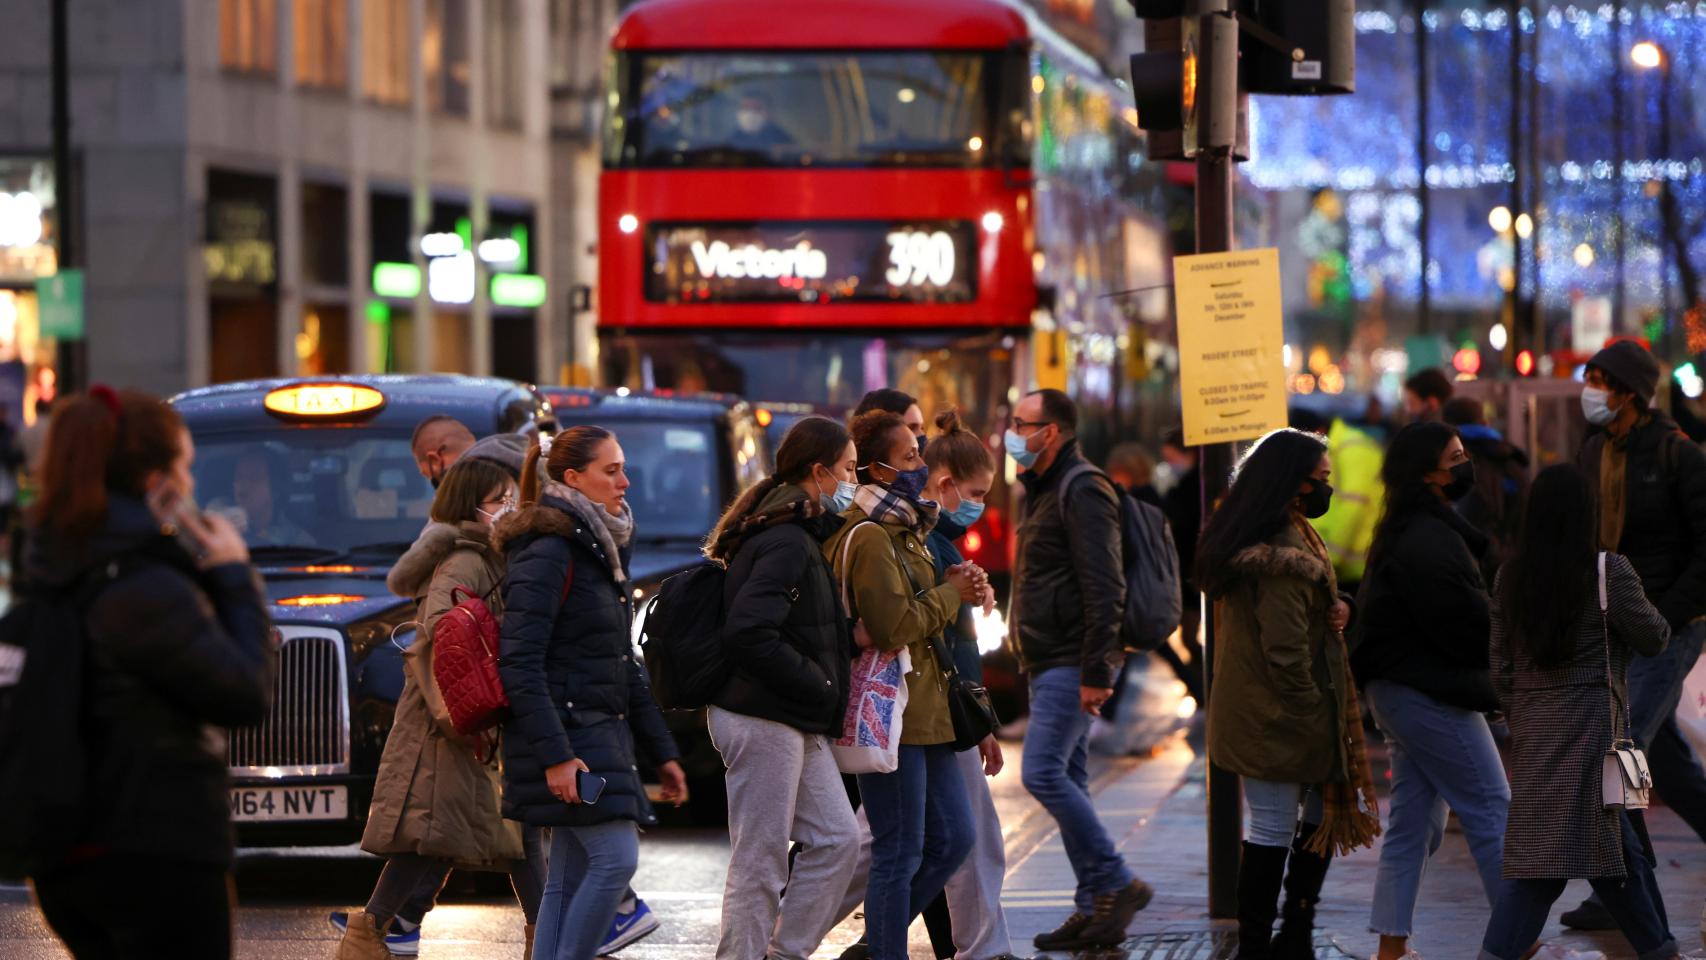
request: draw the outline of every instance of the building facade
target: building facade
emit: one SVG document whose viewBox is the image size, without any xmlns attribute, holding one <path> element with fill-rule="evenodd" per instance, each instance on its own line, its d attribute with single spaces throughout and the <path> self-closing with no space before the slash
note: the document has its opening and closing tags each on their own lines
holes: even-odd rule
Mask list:
<svg viewBox="0 0 1706 960">
<path fill-rule="evenodd" d="M 546 265 L 552 240 L 545 0 L 181 0 L 173 4 L 90 0 L 69 5 L 75 247 L 68 252 L 85 272 L 88 377 L 166 391 L 212 382 L 268 375 L 433 370 L 554 379 L 565 356 Z M 0 41 L 0 82 L 17 93 L 0 99 L 0 152 L 23 162 L 46 159 L 51 149 L 49 21 L 46 3 L 11 19 Z"/>
</svg>

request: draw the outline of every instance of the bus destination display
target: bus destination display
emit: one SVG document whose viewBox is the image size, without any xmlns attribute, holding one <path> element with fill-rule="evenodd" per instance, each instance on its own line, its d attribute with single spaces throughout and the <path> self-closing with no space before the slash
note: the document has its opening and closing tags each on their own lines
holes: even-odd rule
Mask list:
<svg viewBox="0 0 1706 960">
<path fill-rule="evenodd" d="M 656 303 L 794 303 L 881 302 L 927 304 L 963 303 L 975 300 L 977 269 L 974 225 L 967 221 L 884 222 L 878 221 L 652 224 L 647 230 L 648 268 L 645 283 L 647 300 Z"/>
</svg>

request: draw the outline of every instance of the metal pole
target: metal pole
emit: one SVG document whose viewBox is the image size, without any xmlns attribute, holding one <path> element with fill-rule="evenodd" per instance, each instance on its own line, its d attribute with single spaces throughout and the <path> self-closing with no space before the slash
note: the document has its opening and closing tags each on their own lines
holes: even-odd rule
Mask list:
<svg viewBox="0 0 1706 960">
<path fill-rule="evenodd" d="M 1237 913 L 1237 885 L 1243 831 L 1241 785 L 1237 775 L 1208 764 L 1206 792 L 1208 831 L 1209 910 L 1212 919 L 1234 918 Z M 1234 163 L 1230 149 L 1200 149 L 1196 156 L 1196 233 L 1198 254 L 1231 251 L 1234 243 Z M 1231 468 L 1232 445 L 1214 444 L 1201 448 L 1201 514 L 1206 524 Z M 1203 46 L 1200 71 L 1220 82 L 1236 82 L 1236 34 L 1231 50 L 1217 50 L 1212 42 Z M 1216 626 L 1212 604 L 1204 603 L 1204 687 L 1206 696 L 1212 689 L 1216 647 Z M 1228 11 L 1227 0 L 1204 0 L 1200 11 L 1204 14 Z M 1199 131 L 1210 124 L 1199 122 Z"/>
<path fill-rule="evenodd" d="M 68 42 L 68 0 L 51 0 L 51 124 L 58 265 L 60 270 L 76 267 L 80 262 L 79 212 L 75 205 L 71 156 Z M 58 382 L 62 392 L 80 389 L 85 379 L 82 364 L 84 352 L 81 341 L 61 340 L 57 349 Z"/>
<path fill-rule="evenodd" d="M 1419 176 L 1418 189 L 1419 210 L 1418 237 L 1422 269 L 1420 284 L 1417 331 L 1424 336 L 1430 332 L 1432 303 L 1428 269 L 1431 259 L 1431 190 L 1426 173 L 1429 163 L 1431 88 L 1428 73 L 1428 35 L 1423 23 L 1427 0 L 1414 0 L 1417 92 L 1417 127 L 1416 146 Z"/>
<path fill-rule="evenodd" d="M 1623 110 L 1626 100 L 1624 59 L 1626 55 L 1622 20 L 1623 2 L 1618 0 L 1614 5 L 1611 36 L 1613 45 L 1612 60 L 1614 65 L 1613 78 L 1613 186 L 1615 198 L 1613 232 L 1615 271 L 1613 302 L 1613 333 L 1620 335 L 1625 332 L 1626 297 L 1626 243 L 1627 225 L 1623 213 L 1626 182 L 1624 173 L 1626 136 Z M 1580 352 L 1585 345 L 1575 344 L 1574 348 Z"/>
<path fill-rule="evenodd" d="M 1666 47 L 1662 52 L 1659 68 L 1660 75 L 1659 98 L 1659 153 L 1658 166 L 1662 229 L 1669 234 L 1671 225 L 1666 221 L 1674 203 L 1667 166 L 1671 155 L 1671 101 L 1672 67 L 1670 50 Z M 1662 345 L 1654 345 L 1668 354 L 1661 359 L 1670 360 L 1676 344 L 1675 330 L 1681 318 L 1672 314 L 1672 271 L 1669 258 L 1661 253 L 1659 261 L 1661 270 L 1661 315 L 1665 325 L 1660 337 Z M 1687 250 L 1685 242 L 1679 254 L 1686 257 Z M 1666 245 L 1661 238 L 1661 251 Z M 1685 310 L 1693 304 L 1685 304 Z"/>
</svg>

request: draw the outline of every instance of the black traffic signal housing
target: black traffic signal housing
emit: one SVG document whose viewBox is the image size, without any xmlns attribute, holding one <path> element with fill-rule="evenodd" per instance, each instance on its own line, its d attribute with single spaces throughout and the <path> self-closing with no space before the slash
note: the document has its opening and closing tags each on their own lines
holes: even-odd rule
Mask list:
<svg viewBox="0 0 1706 960">
<path fill-rule="evenodd" d="M 1355 0 L 1238 0 L 1239 14 L 1247 32 L 1242 45 L 1241 78 L 1246 92 L 1258 94 L 1295 95 L 1329 95 L 1355 92 L 1355 45 L 1354 22 Z"/>
</svg>

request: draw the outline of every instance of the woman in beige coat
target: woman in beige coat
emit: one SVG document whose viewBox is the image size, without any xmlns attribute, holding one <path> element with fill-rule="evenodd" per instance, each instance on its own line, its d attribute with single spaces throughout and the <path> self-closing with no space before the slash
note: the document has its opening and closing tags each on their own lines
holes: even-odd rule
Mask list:
<svg viewBox="0 0 1706 960">
<path fill-rule="evenodd" d="M 365 911 L 349 916 L 337 960 L 388 960 L 387 930 L 393 940 L 418 939 L 419 914 L 428 908 L 452 867 L 509 871 L 531 935 L 541 894 L 540 879 L 524 858 L 519 824 L 502 819 L 499 807 L 500 782 L 491 735 L 467 739 L 456 732 L 432 674 L 433 633 L 441 619 L 468 596 L 481 598 L 495 612 L 505 562 L 490 540 L 491 524 L 515 507 L 516 482 L 500 465 L 467 457 L 448 470 L 433 502 L 430 524 L 388 578 L 393 591 L 417 597 L 420 632 L 404 654 L 405 682 L 383 755 L 362 843 L 363 850 L 389 858 Z"/>
</svg>

